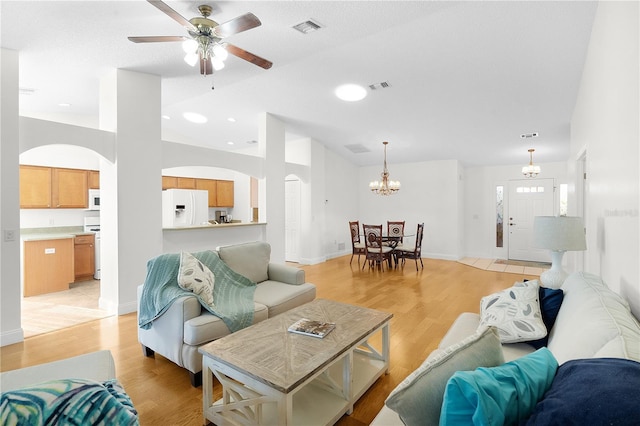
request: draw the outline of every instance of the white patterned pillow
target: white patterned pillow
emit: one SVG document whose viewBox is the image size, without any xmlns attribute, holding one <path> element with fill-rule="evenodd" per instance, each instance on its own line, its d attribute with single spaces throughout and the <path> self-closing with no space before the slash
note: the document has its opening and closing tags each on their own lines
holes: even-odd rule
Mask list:
<svg viewBox="0 0 640 426">
<path fill-rule="evenodd" d="M 481 319 L 479 327 L 493 326 L 497 328 L 502 343 L 524 342 L 539 339 L 547 335 L 547 331 L 542 319 L 539 302 L 539 284 L 537 280 L 518 282 L 512 287 L 485 297 L 481 299 Z"/>
<path fill-rule="evenodd" d="M 215 276 L 209 268 L 188 252 L 181 252 L 180 264 L 177 281 L 180 287 L 186 290 L 191 291 L 195 294 L 199 295 L 206 304 L 212 307 L 214 306 L 213 292 L 215 280 Z"/>
</svg>

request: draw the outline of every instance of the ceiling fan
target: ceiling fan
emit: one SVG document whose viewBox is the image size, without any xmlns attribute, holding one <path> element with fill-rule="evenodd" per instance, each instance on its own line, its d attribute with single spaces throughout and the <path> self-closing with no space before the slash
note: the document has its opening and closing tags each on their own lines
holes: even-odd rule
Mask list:
<svg viewBox="0 0 640 426">
<path fill-rule="evenodd" d="M 128 37 L 130 41 L 137 43 L 172 42 L 183 41 L 183 48 L 186 53 L 185 62 L 194 67 L 198 61 L 200 65 L 200 73 L 205 76 L 213 74 L 214 70 L 218 70 L 224 67 L 224 61 L 229 53 L 265 69 L 270 69 L 273 63 L 236 46 L 223 41 L 224 38 L 256 27 L 261 25 L 261 21 L 252 13 L 248 13 L 221 24 L 209 19 L 213 8 L 208 5 L 201 5 L 197 7 L 202 16 L 187 20 L 161 0 L 146 0 L 188 30 L 189 36 L 150 36 Z"/>
</svg>

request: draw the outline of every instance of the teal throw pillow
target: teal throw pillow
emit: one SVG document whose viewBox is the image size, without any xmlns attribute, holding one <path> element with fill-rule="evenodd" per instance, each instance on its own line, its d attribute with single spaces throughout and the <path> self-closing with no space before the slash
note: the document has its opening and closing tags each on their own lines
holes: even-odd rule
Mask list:
<svg viewBox="0 0 640 426">
<path fill-rule="evenodd" d="M 537 403 L 552 384 L 558 365 L 554 355 L 546 348 L 542 348 L 533 353 L 494 368 L 479 368 L 474 371 L 460 371 L 455 373 L 447 383 L 440 418 L 440 425 L 455 426 L 481 425 L 485 426 L 517 424 L 530 416 Z"/>
</svg>

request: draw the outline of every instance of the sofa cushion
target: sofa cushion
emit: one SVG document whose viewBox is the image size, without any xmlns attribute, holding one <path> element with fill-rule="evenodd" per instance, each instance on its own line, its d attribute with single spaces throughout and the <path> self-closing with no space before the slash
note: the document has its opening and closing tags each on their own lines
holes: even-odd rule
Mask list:
<svg viewBox="0 0 640 426">
<path fill-rule="evenodd" d="M 177 279 L 178 284 L 181 288 L 188 290 L 201 297 L 203 301 L 210 307 L 214 307 L 214 290 L 215 276 L 211 270 L 199 260 L 188 252 L 181 252 L 180 259 L 180 264 Z"/>
<path fill-rule="evenodd" d="M 451 426 L 517 424 L 529 417 L 537 403 L 552 384 L 558 365 L 552 353 L 546 347 L 518 359 L 493 368 L 479 368 L 474 371 L 457 371 L 447 383 L 440 418 L 440 424 Z"/>
<path fill-rule="evenodd" d="M 640 419 L 640 404 L 638 393 L 640 386 L 640 363 L 632 360 L 609 358 L 594 358 L 569 361 L 560 366 L 550 388 L 536 406 L 526 425 L 637 425 Z"/>
<path fill-rule="evenodd" d="M 570 274 L 563 284 L 564 298 L 555 324 L 549 336 L 548 346 L 560 364 L 572 359 L 590 358 L 596 356 L 603 356 L 632 359 L 640 362 L 640 326 L 632 314 L 626 300 L 611 290 L 607 286 L 597 275 L 581 272 Z"/>
<path fill-rule="evenodd" d="M 480 366 L 488 367 L 500 365 L 504 361 L 499 338 L 496 329 L 490 326 L 477 332 L 458 343 L 449 347 L 433 358 L 426 361 L 393 390 L 385 402 L 387 406 L 398 413 L 403 422 L 407 425 L 438 425 L 446 383 L 455 372 L 461 370 L 472 370 Z"/>
<path fill-rule="evenodd" d="M 542 318 L 538 298 L 538 291 L 539 285 L 537 280 L 523 282 L 517 282 L 512 287 L 485 297 L 481 298 L 481 316 L 480 327 L 495 326 L 498 330 L 502 343 L 508 343 L 521 342 L 539 339 L 547 335 L 547 331 Z"/>
<path fill-rule="evenodd" d="M 554 325 L 563 300 L 564 294 L 562 289 L 552 289 L 543 287 L 539 287 L 539 301 L 542 318 L 548 333 L 552 330 L 553 325 Z M 548 334 L 540 339 L 527 342 L 535 348 L 538 349 L 548 344 Z"/>
<path fill-rule="evenodd" d="M 308 283 L 297 285 L 286 284 L 278 281 L 267 280 L 258 284 L 255 291 L 254 298 L 255 301 L 268 307 L 268 316 L 272 317 L 296 307 L 314 300 L 316 296 L 316 289 L 315 285 Z"/>
<path fill-rule="evenodd" d="M 218 317 L 213 315 L 208 312 L 203 310 L 202 314 L 185 322 L 184 323 L 184 343 L 188 345 L 198 346 L 223 337 L 231 333 L 227 325 Z M 268 311 L 267 307 L 259 303 L 254 303 L 254 312 L 252 325 L 268 318 Z"/>
<path fill-rule="evenodd" d="M 269 244 L 264 242 L 251 242 L 247 243 L 220 247 L 218 249 L 219 256 L 231 269 L 257 283 L 259 283 L 268 279 L 268 267 L 270 259 L 271 248 Z"/>
</svg>

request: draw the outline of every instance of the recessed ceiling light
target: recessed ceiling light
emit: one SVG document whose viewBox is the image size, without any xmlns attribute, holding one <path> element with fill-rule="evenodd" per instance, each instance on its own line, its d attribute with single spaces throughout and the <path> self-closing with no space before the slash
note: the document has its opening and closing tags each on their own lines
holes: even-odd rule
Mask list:
<svg viewBox="0 0 640 426">
<path fill-rule="evenodd" d="M 162 115 L 162 118 L 166 120 L 170 120 L 171 119 L 170 116 L 166 115 Z"/>
<path fill-rule="evenodd" d="M 230 145 L 234 145 L 234 142 L 232 141 L 228 141 L 227 144 Z"/>
<path fill-rule="evenodd" d="M 230 118 L 227 118 L 227 121 L 234 123 L 236 122 L 236 119 L 232 117 L 228 117 Z"/>
<path fill-rule="evenodd" d="M 206 117 L 200 114 L 192 112 L 185 112 L 184 114 L 183 112 L 183 117 L 187 120 L 193 123 L 200 124 L 206 123 L 208 120 Z"/>
<path fill-rule="evenodd" d="M 352 102 L 361 100 L 366 97 L 367 93 L 364 87 L 356 84 L 345 84 L 336 88 L 335 93 L 338 98 L 342 100 Z"/>
</svg>

